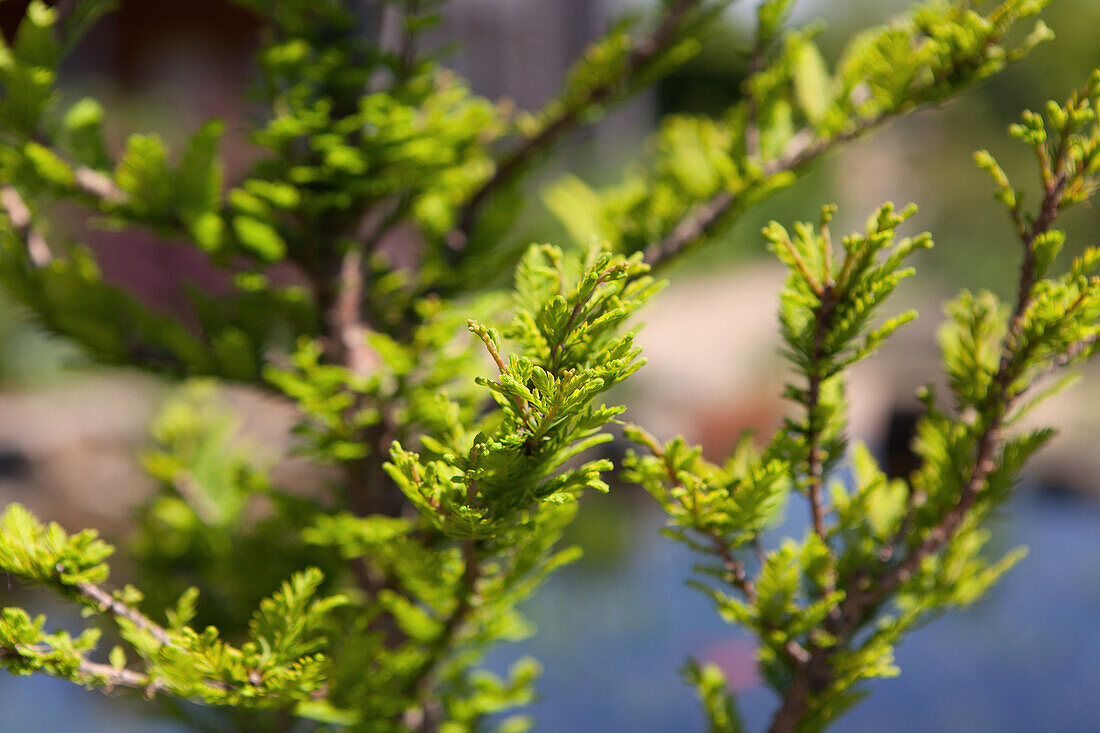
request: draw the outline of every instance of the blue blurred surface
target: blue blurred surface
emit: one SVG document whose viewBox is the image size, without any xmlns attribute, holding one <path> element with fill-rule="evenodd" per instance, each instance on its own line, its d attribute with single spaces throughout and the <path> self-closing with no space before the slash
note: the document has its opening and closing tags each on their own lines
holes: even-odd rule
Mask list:
<svg viewBox="0 0 1100 733">
<path fill-rule="evenodd" d="M 992 543 L 998 550 L 1025 544 L 1031 553 L 986 599 L 971 609 L 946 616 L 917 631 L 898 651 L 901 678 L 876 682 L 870 699 L 844 718 L 835 730 L 856 732 L 1075 733 L 1100 729 L 1100 697 L 1093 694 L 1100 682 L 1100 625 L 1100 508 L 1092 501 L 1028 493 L 1013 502 Z M 543 663 L 542 700 L 531 708 L 537 731 L 588 733 L 612 731 L 671 733 L 703 730 L 699 706 L 676 672 L 687 655 L 720 656 L 738 672 L 750 664 L 751 646 L 717 618 L 706 598 L 682 585 L 694 559 L 678 545 L 657 535 L 657 515 L 647 512 L 636 518 L 625 566 L 584 561 L 555 575 L 526 609 L 540 629 L 536 638 L 495 652 L 489 666 L 501 671 L 522 654 L 531 654 Z M 177 733 L 179 727 L 136 716 L 134 707 L 43 677 L 17 679 L 0 676 L 0 732 L 62 733 L 78 729 L 85 733 Z M 775 703 L 768 692 L 756 685 L 740 693 L 741 707 L 754 730 L 762 726 Z"/>
</svg>

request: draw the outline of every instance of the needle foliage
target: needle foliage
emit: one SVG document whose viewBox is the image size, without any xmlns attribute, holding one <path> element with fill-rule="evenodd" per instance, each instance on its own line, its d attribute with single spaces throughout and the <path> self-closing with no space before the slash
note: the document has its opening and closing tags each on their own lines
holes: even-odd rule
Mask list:
<svg viewBox="0 0 1100 733">
<path fill-rule="evenodd" d="M 886 300 L 912 271 L 906 260 L 932 237 L 900 238 L 896 230 L 915 210 L 883 205 L 860 233 L 834 237 L 827 206 L 818 224 L 768 225 L 763 240 L 790 272 L 778 306 L 792 415 L 763 448 L 746 441 L 725 463 L 711 463 L 682 439 L 658 440 L 636 425 L 624 429 L 637 448 L 618 467 L 595 451 L 622 417 L 618 386 L 645 364 L 634 342 L 636 310 L 660 292 L 668 265 L 702 246 L 767 197 L 797 181 L 820 157 L 920 107 L 945 101 L 1003 69 L 1049 37 L 1039 0 L 920 3 L 890 23 L 855 34 L 832 65 L 817 50 L 814 26 L 790 27 L 792 0 L 759 2 L 749 73 L 736 103 L 718 116 L 676 114 L 662 120 L 650 146 L 619 182 L 599 189 L 565 175 L 540 196 L 573 241 L 524 248 L 512 232 L 525 177 L 574 131 L 691 58 L 729 0 L 664 0 L 615 24 L 575 62 L 556 97 L 532 112 L 487 100 L 442 64 L 430 31 L 448 11 L 446 0 L 238 0 L 263 23 L 252 96 L 260 112 L 248 133 L 256 158 L 248 172 L 229 181 L 219 150 L 224 125 L 210 120 L 174 152 L 155 134 L 133 133 L 118 150 L 104 142 L 105 109 L 93 99 L 68 100 L 57 84 L 60 63 L 112 2 L 85 0 L 53 6 L 32 0 L 13 39 L 0 45 L 0 286 L 40 324 L 106 365 L 143 369 L 189 384 L 164 406 L 142 462 L 159 487 L 139 510 L 125 565 L 133 586 L 110 583 L 110 547 L 90 529 L 72 535 L 13 504 L 0 517 L 0 568 L 24 586 L 43 586 L 79 607 L 89 621 L 76 637 L 14 606 L 0 611 L 0 667 L 13 674 L 45 673 L 92 689 L 133 689 L 197 729 L 518 732 L 531 724 L 514 710 L 533 700 L 539 665 L 522 659 L 503 678 L 481 669 L 488 650 L 533 632 L 516 605 L 578 552 L 559 541 L 589 491 L 607 491 L 612 471 L 645 488 L 668 515 L 667 533 L 704 556 L 695 584 L 712 598 L 719 615 L 757 635 L 760 671 L 779 699 L 771 731 L 820 730 L 862 697 L 864 680 L 897 674 L 891 650 L 914 624 L 976 599 L 1021 556 L 988 557 L 988 516 L 1007 499 L 1026 461 L 1054 432 L 1015 427 L 1053 374 L 1093 355 L 1100 307 L 1096 250 L 1062 265 L 1058 213 L 1091 197 L 1100 179 L 1100 72 L 1066 102 L 1025 116 L 1011 134 L 1035 150 L 1043 197 L 1031 209 L 988 152 L 975 156 L 1016 227 L 1021 263 L 1016 299 L 1004 305 L 989 293 L 963 293 L 949 304 L 941 336 L 948 394 L 926 393 L 915 446 L 921 465 L 906 479 L 887 479 L 867 449 L 847 440 L 844 395 L 847 373 L 916 314 L 891 314 Z M 143 230 L 199 253 L 233 285 L 217 293 L 192 291 L 187 314 L 160 313 L 106 280 L 67 213 L 77 208 L 96 226 Z M 299 447 L 329 480 L 319 494 L 281 484 L 258 453 L 241 445 L 216 385 L 238 383 L 277 397 L 297 413 Z M 689 662 L 685 677 L 697 689 L 714 732 L 745 730 L 718 668 Z M 800 503 L 809 507 L 806 529 L 775 542 L 773 529 Z M 515 267 L 508 287 L 486 269 Z"/>
</svg>

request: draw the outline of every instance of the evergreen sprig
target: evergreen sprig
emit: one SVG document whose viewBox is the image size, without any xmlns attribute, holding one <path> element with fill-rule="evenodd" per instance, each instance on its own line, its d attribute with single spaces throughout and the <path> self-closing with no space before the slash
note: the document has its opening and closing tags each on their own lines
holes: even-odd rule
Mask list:
<svg viewBox="0 0 1100 733">
<path fill-rule="evenodd" d="M 770 1 L 759 6 L 758 36 L 742 100 L 719 118 L 673 114 L 664 120 L 654 142 L 652 160 L 632 171 L 622 182 L 597 192 L 575 177 L 567 177 L 545 193 L 546 203 L 574 239 L 585 244 L 592 236 L 612 242 L 621 252 L 643 252 L 650 265 L 662 266 L 718 234 L 752 206 L 794 182 L 805 167 L 843 143 L 850 142 L 921 105 L 935 103 L 998 72 L 1052 35 L 1040 20 L 1022 40 L 1010 33 L 1047 5 L 1030 0 L 1010 0 L 981 11 L 967 3 L 938 2 L 921 5 L 890 23 L 854 36 L 830 72 L 814 42 L 812 31 L 779 31 L 792 3 Z"/>
<path fill-rule="evenodd" d="M 259 608 L 247 641 L 239 647 L 226 643 L 212 626 L 200 632 L 187 625 L 193 616 L 197 592 L 191 588 L 169 612 L 169 627 L 157 623 L 137 609 L 143 595 L 132 585 L 111 593 L 101 587 L 109 572 L 104 560 L 114 551 L 89 530 L 69 536 L 56 524 L 45 526 L 19 504 L 12 504 L 0 518 L 0 566 L 22 583 L 47 585 L 84 605 L 87 613 L 108 615 L 140 664 L 139 670 L 129 669 L 123 646 L 113 647 L 107 664 L 88 659 L 96 650 L 101 631 L 90 627 L 75 638 L 64 632 L 46 633 L 44 617 L 31 618 L 19 608 L 5 608 L 0 619 L 0 663 L 16 675 L 41 671 L 93 688 L 133 687 L 152 695 L 160 692 L 182 698 L 194 698 L 211 704 L 250 707 L 283 707 L 324 694 L 328 662 L 317 650 L 325 644 L 324 632 L 331 611 L 346 602 L 342 596 L 316 597 L 323 576 L 315 568 L 298 573 Z"/>
<path fill-rule="evenodd" d="M 948 406 L 939 405 L 930 387 L 922 393 L 925 409 L 913 446 L 921 465 L 906 479 L 888 479 L 864 445 L 847 450 L 842 385 L 847 368 L 870 355 L 896 328 L 916 315 L 908 312 L 874 324 L 875 313 L 901 280 L 913 273 L 901 264 L 915 250 L 932 244 L 927 235 L 896 241 L 894 231 L 914 210 L 897 213 L 887 204 L 870 219 L 866 234 L 847 236 L 838 254 L 826 227 L 833 209 L 825 208 L 819 230 L 799 223 L 793 236 L 775 222 L 763 230 L 766 240 L 790 272 L 781 296 L 780 322 L 786 358 L 804 382 L 785 391 L 802 408 L 759 454 L 746 441 L 722 469 L 706 461 L 679 438 L 663 445 L 638 428 L 627 433 L 650 454 L 628 456 L 626 477 L 653 493 L 669 515 L 670 534 L 715 562 L 702 570 L 718 584 L 701 584 L 726 620 L 746 627 L 758 637 L 763 675 L 782 700 L 769 729 L 775 732 L 824 728 L 863 696 L 861 681 L 898 674 L 892 651 L 907 631 L 928 617 L 975 601 L 1025 554 L 1018 548 L 995 560 L 985 554 L 990 513 L 1007 500 L 1027 460 L 1055 434 L 1051 428 L 1010 431 L 1022 415 L 1066 381 L 1031 395 L 1051 374 L 1093 356 L 1100 327 L 1100 254 L 1089 248 L 1060 275 L 1049 274 L 1065 235 L 1052 227 L 1057 215 L 1097 189 L 1097 110 L 1100 76 L 1096 74 L 1063 104 L 1049 103 L 1045 116 L 1028 112 L 1010 134 L 1035 149 L 1043 195 L 1035 213 L 1024 210 L 1021 196 L 987 151 L 976 154 L 977 164 L 994 178 L 996 198 L 1008 208 L 1023 250 L 1015 304 L 1002 305 L 992 293 L 963 293 L 948 305 L 940 340 L 952 399 Z M 810 508 L 809 529 L 803 539 L 790 538 L 768 551 L 748 507 L 764 507 L 773 522 L 791 485 L 806 494 Z M 704 701 L 714 730 L 737 730 L 731 699 L 714 671 L 690 665 L 687 676 Z M 759 479 L 777 469 L 782 478 L 768 482 Z"/>
<path fill-rule="evenodd" d="M 921 4 L 884 26 L 857 35 L 831 65 L 815 46 L 816 26 L 790 28 L 792 0 L 762 1 L 741 99 L 719 116 L 673 115 L 662 121 L 649 158 L 619 185 L 597 191 L 569 177 L 543 194 L 577 246 L 520 248 L 512 229 L 522 178 L 579 128 L 694 55 L 728 0 L 663 0 L 653 13 L 634 13 L 592 42 L 553 98 L 531 113 L 480 96 L 442 64 L 428 32 L 448 12 L 445 0 L 239 0 L 263 25 L 253 97 L 259 117 L 247 133 L 257 152 L 252 168 L 230 181 L 219 152 L 225 125 L 210 120 L 174 152 L 155 134 L 131 134 L 116 152 L 102 134 L 108 111 L 92 99 L 68 100 L 56 83 L 65 57 L 112 1 L 80 0 L 55 7 L 32 0 L 12 41 L 0 41 L 0 286 L 45 329 L 78 342 L 96 362 L 152 370 L 172 378 L 207 377 L 165 405 L 144 461 L 157 489 L 141 508 L 131 550 L 138 589 L 106 589 L 108 546 L 90 531 L 70 535 L 13 504 L 0 519 L 0 567 L 24 584 L 47 586 L 113 626 L 122 643 L 100 662 L 96 627 L 72 637 L 13 607 L 0 613 L 0 664 L 16 673 L 45 672 L 84 685 L 210 703 L 231 728 L 283 731 L 294 716 L 365 732 L 523 730 L 527 721 L 504 713 L 533 699 L 537 664 L 521 660 L 503 680 L 477 669 L 488 648 L 531 632 L 515 606 L 577 551 L 557 547 L 585 489 L 605 490 L 609 462 L 592 454 L 623 411 L 601 401 L 642 365 L 629 320 L 660 287 L 649 274 L 693 249 L 767 196 L 792 183 L 819 157 L 919 107 L 944 101 L 1001 70 L 1050 35 L 1036 16 L 1044 0 Z M 989 294 L 961 295 L 941 336 L 953 403 L 943 407 L 929 394 L 917 446 L 924 464 L 907 482 L 887 480 L 863 447 L 846 448 L 843 394 L 844 374 L 912 316 L 878 316 L 924 236 L 898 241 L 895 230 L 911 212 L 882 208 L 863 232 L 832 243 L 826 208 L 819 226 L 769 227 L 765 239 L 790 270 L 779 317 L 798 412 L 761 448 L 745 441 L 729 461 L 717 466 L 678 439 L 663 444 L 638 427 L 626 430 L 649 454 L 628 458 L 628 469 L 670 515 L 668 532 L 713 560 L 703 573 L 720 613 L 759 635 L 764 675 L 784 699 L 773 730 L 820 728 L 857 698 L 860 680 L 892 673 L 891 648 L 908 627 L 944 607 L 971 602 L 1014 560 L 986 561 L 984 518 L 1008 493 L 1022 464 L 1050 433 L 1008 434 L 1050 372 L 1084 360 L 1095 351 L 1097 254 L 1089 250 L 1060 278 L 1048 274 L 1065 237 L 1052 227 L 1058 212 L 1091 196 L 1098 180 L 1097 75 L 1067 103 L 1026 118 L 1012 133 L 1036 150 L 1044 198 L 1032 214 L 989 154 L 978 156 L 1010 213 L 1025 251 L 1018 301 L 1005 307 Z M 161 314 L 107 281 L 64 212 L 70 206 L 117 230 L 138 228 L 196 251 L 231 284 L 220 294 L 189 291 L 187 313 Z M 326 484 L 312 494 L 287 484 L 221 409 L 217 380 L 259 388 L 296 412 L 300 451 L 321 469 Z M 719 671 L 689 663 L 684 674 L 699 692 L 714 731 L 742 730 Z M 768 551 L 763 534 L 782 517 L 791 494 L 807 497 L 811 530 Z M 514 286 L 506 293 L 487 272 L 507 272 L 521 250 Z M 139 607 L 165 608 L 163 625 Z M 850 456 L 852 480 L 838 480 Z"/>
</svg>

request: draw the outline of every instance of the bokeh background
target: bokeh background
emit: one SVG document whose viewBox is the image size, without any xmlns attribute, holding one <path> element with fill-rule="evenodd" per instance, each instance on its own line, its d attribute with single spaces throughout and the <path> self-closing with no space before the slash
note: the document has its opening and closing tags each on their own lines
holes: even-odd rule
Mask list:
<svg viewBox="0 0 1100 733">
<path fill-rule="evenodd" d="M 939 302 L 961 287 L 1008 291 L 1016 262 L 1009 221 L 969 156 L 985 146 L 1021 181 L 1031 174 L 1028 151 L 1003 134 L 1022 109 L 1064 95 L 1100 63 L 1100 1 L 1058 0 L 1044 17 L 1059 38 L 987 84 L 942 108 L 921 112 L 834 156 L 679 267 L 670 287 L 646 313 L 643 341 L 650 362 L 624 395 L 633 418 L 665 436 L 679 432 L 721 457 L 748 427 L 768 435 L 787 409 L 778 396 L 784 376 L 775 349 L 775 297 L 782 273 L 763 248 L 759 228 L 768 220 L 814 219 L 822 203 L 839 203 L 841 229 L 855 228 L 883 200 L 921 205 L 915 228 L 932 230 L 937 243 L 898 297 L 923 315 L 852 379 L 853 433 L 888 462 L 903 467 L 916 387 L 936 378 Z M 995 546 L 1028 545 L 1031 554 L 981 603 L 918 630 L 899 650 L 900 678 L 875 683 L 871 698 L 837 725 L 840 731 L 1092 731 L 1100 728 L 1100 498 L 1100 371 L 1093 371 L 1069 394 L 1050 403 L 1036 419 L 1062 425 L 1062 435 L 1038 461 L 996 530 Z M 504 668 L 519 655 L 532 654 L 545 665 L 541 699 L 532 709 L 539 731 L 701 731 L 698 704 L 676 671 L 689 654 L 724 667 L 751 722 L 763 722 L 774 702 L 754 676 L 752 643 L 716 618 L 707 599 L 683 586 L 693 558 L 659 535 L 661 517 L 641 490 L 623 487 L 585 502 L 570 539 L 585 548 L 585 559 L 557 574 L 526 609 L 540 630 L 533 640 L 496 651 L 489 666 Z M 128 518 L 152 487 L 136 457 L 149 444 L 148 427 L 171 387 L 139 373 L 91 369 L 72 346 L 43 334 L 0 295 L 0 506 L 16 500 L 71 527 L 95 526 L 124 546 Z M 250 16 L 225 0 L 124 0 L 68 62 L 63 86 L 74 97 L 91 93 L 105 102 L 112 141 L 119 146 L 130 131 L 154 131 L 177 143 L 209 116 L 226 119 L 225 154 L 230 175 L 245 170 L 252 155 L 241 134 L 251 109 L 240 91 L 248 85 L 257 28 Z M 643 0 L 452 0 L 438 41 L 454 45 L 447 61 L 481 93 L 531 109 L 553 95 L 568 64 L 611 19 Z M 753 3 L 744 2 L 731 12 L 698 57 L 656 87 L 567 141 L 556 161 L 533 181 L 517 239 L 564 242 L 564 235 L 539 203 L 538 189 L 568 171 L 593 184 L 613 180 L 636 158 L 661 115 L 676 111 L 718 112 L 737 99 L 746 69 Z M 52 679 L 0 677 L 0 731 L 182 731 L 138 703 L 124 704 Z M 182 308 L 185 286 L 225 287 L 195 254 L 141 234 L 90 233 L 106 274 L 161 309 Z M 283 406 L 243 391 L 229 389 L 223 397 L 241 419 L 240 437 L 272 462 L 282 485 L 318 485 L 324 477 L 289 453 L 292 413 Z M 897 0 L 805 0 L 795 17 L 801 23 L 824 19 L 821 47 L 832 58 L 855 30 L 886 20 L 904 5 Z M 1100 242 L 1100 212 L 1083 206 L 1064 217 L 1071 250 Z M 16 597 L 0 580 L 0 600 L 49 611 L 54 622 L 78 624 L 44 598 Z M 0 26 L 9 38 L 25 2 L 0 3 Z"/>
</svg>

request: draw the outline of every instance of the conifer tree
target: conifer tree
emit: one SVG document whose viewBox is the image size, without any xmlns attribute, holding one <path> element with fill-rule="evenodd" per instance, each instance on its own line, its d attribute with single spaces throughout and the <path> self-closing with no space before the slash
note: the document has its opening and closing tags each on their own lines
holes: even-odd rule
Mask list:
<svg viewBox="0 0 1100 733">
<path fill-rule="evenodd" d="M 57 86 L 58 65 L 112 2 L 81 0 L 56 7 L 32 0 L 13 41 L 0 48 L 0 284 L 43 328 L 76 342 L 96 361 L 190 381 L 158 418 L 144 465 L 160 487 L 142 508 L 129 549 L 134 585 L 109 582 L 110 547 L 91 529 L 72 534 L 12 504 L 0 516 L 0 567 L 24 586 L 44 586 L 84 610 L 89 626 L 75 637 L 16 607 L 0 610 L 0 666 L 14 674 L 44 673 L 97 689 L 133 689 L 200 725 L 199 702 L 241 730 L 288 730 L 311 720 L 337 731 L 523 731 L 529 721 L 511 713 L 533 697 L 538 665 L 522 660 L 502 679 L 479 668 L 487 649 L 530 632 L 516 608 L 551 571 L 577 556 L 558 542 L 589 490 L 606 491 L 611 463 L 590 453 L 623 414 L 611 390 L 643 365 L 630 320 L 661 289 L 663 273 L 829 153 L 916 109 L 947 100 L 1025 56 L 1051 33 L 1036 17 L 1046 1 L 928 2 L 854 37 L 831 67 L 817 50 L 814 28 L 789 28 L 792 0 L 760 2 L 748 78 L 739 101 L 720 116 L 673 115 L 661 121 L 650 153 L 619 183 L 596 190 L 569 176 L 547 187 L 542 196 L 573 242 L 518 248 L 511 231 L 524 180 L 569 134 L 690 58 L 729 0 L 666 0 L 613 26 L 578 59 L 557 96 L 536 112 L 518 113 L 473 93 L 426 45 L 445 0 L 238 0 L 264 22 L 254 93 L 266 110 L 250 132 L 258 160 L 240 181 L 226 181 L 218 151 L 223 125 L 211 120 L 173 154 L 156 134 L 132 134 L 120 152 L 103 142 L 104 109 L 91 98 L 68 102 Z M 1053 227 L 1058 213 L 1092 195 L 1100 177 L 1100 72 L 1064 104 L 1026 115 L 1011 134 L 1036 150 L 1043 194 L 1032 211 L 988 152 L 977 156 L 1016 227 L 1023 254 L 1016 300 L 1005 306 L 989 293 L 964 293 L 949 304 L 941 342 L 950 395 L 927 393 L 915 448 L 922 463 L 908 480 L 888 480 L 864 447 L 848 445 L 844 414 L 844 375 L 915 314 L 879 318 L 884 301 L 911 271 L 904 262 L 931 237 L 897 238 L 895 231 L 914 211 L 883 205 L 860 233 L 834 240 L 827 206 L 818 225 L 768 226 L 764 240 L 789 270 L 778 319 L 793 376 L 785 394 L 799 409 L 761 451 L 746 442 L 723 466 L 710 463 L 680 438 L 663 443 L 634 425 L 624 476 L 649 491 L 669 515 L 668 532 L 713 562 L 699 582 L 724 618 L 757 634 L 760 670 L 781 698 L 771 731 L 818 730 L 859 699 L 863 680 L 894 674 L 892 647 L 914 623 L 978 598 L 1020 555 L 988 559 L 986 517 L 1007 498 L 1027 458 L 1052 436 L 1052 430 L 1017 432 L 1014 423 L 1044 394 L 1048 377 L 1093 355 L 1100 304 L 1094 249 L 1052 275 L 1065 236 Z M 111 227 L 141 229 L 193 248 L 233 280 L 228 294 L 192 292 L 189 318 L 160 314 L 101 278 L 94 255 L 55 213 L 72 205 Z M 336 477 L 322 497 L 279 485 L 249 451 L 231 445 L 235 424 L 218 402 L 216 383 L 250 384 L 296 407 L 301 448 Z M 688 664 L 714 732 L 743 730 L 718 668 Z M 807 531 L 768 548 L 761 534 L 801 499 L 810 507 Z M 409 257 L 392 258 L 379 244 L 398 227 L 417 236 Z M 483 270 L 513 263 L 514 281 L 501 289 Z M 276 263 L 297 273 L 293 285 L 269 276 Z M 376 40 L 396 22 L 397 42 Z"/>
</svg>

